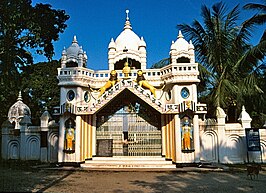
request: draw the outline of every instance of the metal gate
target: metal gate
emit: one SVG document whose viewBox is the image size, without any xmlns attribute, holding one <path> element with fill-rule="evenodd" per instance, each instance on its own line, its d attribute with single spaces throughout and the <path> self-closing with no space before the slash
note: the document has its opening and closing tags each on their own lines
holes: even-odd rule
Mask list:
<svg viewBox="0 0 266 193">
<path fill-rule="evenodd" d="M 97 129 L 96 133 L 97 137 L 97 140 L 101 140 L 105 139 L 112 140 L 112 156 L 161 156 L 162 143 L 160 125 L 160 115 L 153 112 L 148 105 L 141 104 L 136 102 L 137 103 L 121 106 L 114 113 L 106 112 L 97 114 Z M 100 152 L 98 152 L 98 156 L 100 156 Z M 116 106 L 111 106 L 114 108 Z"/>
</svg>

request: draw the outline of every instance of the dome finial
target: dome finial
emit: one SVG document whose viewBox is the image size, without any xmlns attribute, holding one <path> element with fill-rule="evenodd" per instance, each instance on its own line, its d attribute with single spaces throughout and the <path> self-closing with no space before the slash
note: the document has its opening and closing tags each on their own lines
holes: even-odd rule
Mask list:
<svg viewBox="0 0 266 193">
<path fill-rule="evenodd" d="M 22 101 L 22 96 L 21 91 L 19 91 L 19 95 L 18 96 L 17 101 Z"/>
<path fill-rule="evenodd" d="M 183 37 L 182 33 L 180 29 L 179 32 L 178 38 L 183 38 L 184 36 Z"/>
<path fill-rule="evenodd" d="M 129 10 L 127 8 L 126 13 L 126 21 L 129 21 Z"/>
<path fill-rule="evenodd" d="M 75 34 L 72 42 L 73 43 L 78 43 L 77 40 L 77 38 Z"/>
<path fill-rule="evenodd" d="M 132 29 L 131 24 L 129 20 L 129 10 L 126 10 L 126 20 L 125 24 L 124 29 Z"/>
</svg>

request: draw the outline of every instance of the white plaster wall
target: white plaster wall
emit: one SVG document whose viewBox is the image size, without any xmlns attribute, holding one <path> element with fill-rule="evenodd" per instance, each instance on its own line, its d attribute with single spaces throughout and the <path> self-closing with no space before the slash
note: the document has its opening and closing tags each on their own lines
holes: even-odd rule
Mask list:
<svg viewBox="0 0 266 193">
<path fill-rule="evenodd" d="M 225 146 L 219 147 L 223 149 L 224 153 L 223 157 L 220 158 L 221 162 L 226 163 L 243 163 L 246 161 L 245 146 L 245 139 L 242 137 L 236 134 L 232 134 L 227 137 Z"/>
<path fill-rule="evenodd" d="M 29 136 L 28 137 L 26 141 L 26 147 L 25 151 L 26 156 L 26 160 L 39 160 L 40 158 L 40 137 L 38 136 L 31 135 Z"/>
<path fill-rule="evenodd" d="M 12 140 L 8 142 L 7 147 L 7 151 L 8 149 L 7 153 L 8 157 L 7 155 L 7 159 L 19 159 L 20 157 L 20 146 L 19 141 L 15 140 Z"/>
<path fill-rule="evenodd" d="M 51 162 L 57 162 L 58 160 L 58 133 L 51 133 L 48 139 L 48 160 Z"/>
<path fill-rule="evenodd" d="M 203 161 L 217 162 L 218 160 L 218 143 L 217 134 L 216 132 L 212 130 L 208 130 L 208 131 L 203 132 L 201 136 L 200 137 L 200 141 L 201 141 L 200 145 L 200 149 L 201 155 L 200 159 Z"/>
</svg>

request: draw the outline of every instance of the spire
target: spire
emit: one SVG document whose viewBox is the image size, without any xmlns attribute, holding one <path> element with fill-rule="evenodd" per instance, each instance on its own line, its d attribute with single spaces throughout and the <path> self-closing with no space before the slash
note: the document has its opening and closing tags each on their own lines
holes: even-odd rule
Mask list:
<svg viewBox="0 0 266 193">
<path fill-rule="evenodd" d="M 192 40 L 190 40 L 189 43 L 189 49 L 194 49 L 194 45 L 192 44 Z"/>
<path fill-rule="evenodd" d="M 129 20 L 129 10 L 126 10 L 126 20 L 125 24 L 124 29 L 132 29 L 131 24 Z"/>
<path fill-rule="evenodd" d="M 73 43 L 78 43 L 77 40 L 77 38 L 75 34 L 72 42 Z"/>
<path fill-rule="evenodd" d="M 179 30 L 179 33 L 178 38 L 184 38 L 184 37 L 181 32 L 181 30 Z"/>
<path fill-rule="evenodd" d="M 62 55 L 66 55 L 66 49 L 65 46 L 62 52 Z"/>
<path fill-rule="evenodd" d="M 20 90 L 19 93 L 17 101 L 22 101 L 22 95 Z"/>
<path fill-rule="evenodd" d="M 127 15 L 126 20 L 127 21 L 129 21 L 129 10 L 126 10 L 126 17 Z"/>
</svg>

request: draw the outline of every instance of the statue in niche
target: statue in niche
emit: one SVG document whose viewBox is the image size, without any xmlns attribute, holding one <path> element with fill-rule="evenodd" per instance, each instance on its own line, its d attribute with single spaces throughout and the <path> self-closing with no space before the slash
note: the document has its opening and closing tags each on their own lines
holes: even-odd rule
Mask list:
<svg viewBox="0 0 266 193">
<path fill-rule="evenodd" d="M 66 141 L 65 144 L 65 150 L 68 150 L 73 151 L 75 148 L 75 131 L 73 127 L 72 128 L 72 123 L 70 120 L 69 126 L 70 127 L 66 128 L 65 141 Z"/>
<path fill-rule="evenodd" d="M 182 130 L 182 150 L 191 150 L 192 134 L 192 129 L 189 122 L 188 118 L 185 118 L 183 123 Z"/>
<path fill-rule="evenodd" d="M 142 70 L 138 70 L 137 72 L 137 76 L 136 81 L 141 87 L 149 89 L 151 93 L 152 93 L 155 98 L 156 98 L 156 94 L 155 91 L 156 91 L 155 87 L 154 87 L 148 83 L 144 77 L 143 72 Z"/>
<path fill-rule="evenodd" d="M 110 78 L 109 79 L 105 84 L 104 86 L 99 89 L 99 93 L 100 91 L 98 98 L 100 98 L 104 92 L 108 89 L 112 87 L 118 82 L 117 73 L 115 70 L 112 70 L 110 74 Z"/>
</svg>

